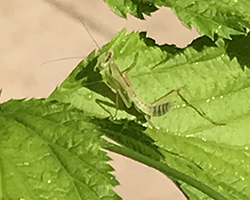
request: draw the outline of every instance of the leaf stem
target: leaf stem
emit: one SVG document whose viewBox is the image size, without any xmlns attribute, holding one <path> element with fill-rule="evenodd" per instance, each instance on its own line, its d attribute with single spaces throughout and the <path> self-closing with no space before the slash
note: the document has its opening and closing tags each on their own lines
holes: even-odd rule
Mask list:
<svg viewBox="0 0 250 200">
<path fill-rule="evenodd" d="M 110 144 L 104 148 L 106 149 L 116 153 L 120 154 L 142 163 L 146 165 L 154 168 L 158 170 L 174 180 L 179 180 L 184 182 L 190 185 L 206 194 L 210 197 L 214 198 L 216 200 L 228 200 L 228 199 L 210 187 L 203 183 L 197 180 L 178 171 L 172 168 L 166 164 L 161 163 L 143 155 L 136 152 L 126 147 L 121 147 L 113 144 Z"/>
</svg>

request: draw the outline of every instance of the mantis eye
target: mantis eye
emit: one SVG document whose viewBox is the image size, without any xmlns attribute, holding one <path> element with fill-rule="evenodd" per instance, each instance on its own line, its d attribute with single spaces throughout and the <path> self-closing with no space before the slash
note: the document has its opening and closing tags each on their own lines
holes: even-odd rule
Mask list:
<svg viewBox="0 0 250 200">
<path fill-rule="evenodd" d="M 114 55 L 113 51 L 109 50 L 106 54 L 106 58 L 101 62 L 101 67 L 103 68 L 108 67 L 106 66 L 110 64 L 114 61 L 112 60 Z"/>
</svg>

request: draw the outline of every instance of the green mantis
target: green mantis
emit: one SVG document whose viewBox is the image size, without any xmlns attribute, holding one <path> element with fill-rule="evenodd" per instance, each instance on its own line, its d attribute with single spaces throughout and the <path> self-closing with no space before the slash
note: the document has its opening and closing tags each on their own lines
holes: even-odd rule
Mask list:
<svg viewBox="0 0 250 200">
<path fill-rule="evenodd" d="M 113 60 L 114 53 L 112 51 L 108 51 L 107 54 L 106 59 L 103 60 L 101 64 L 101 70 L 103 70 L 103 78 L 107 83 L 110 87 L 116 91 L 116 107 L 118 107 L 118 95 L 120 96 L 123 102 L 127 108 L 134 106 L 138 112 L 142 114 L 148 123 L 153 129 L 157 129 L 151 121 L 151 116 L 161 116 L 167 113 L 174 104 L 173 102 L 158 103 L 163 99 L 164 99 L 169 95 L 174 92 L 178 92 L 184 87 L 181 87 L 176 90 L 172 90 L 151 104 L 147 103 L 141 98 L 139 97 L 133 89 L 132 85 L 128 77 L 128 72 L 134 68 L 137 62 L 138 57 L 138 53 L 135 54 L 134 62 L 127 68 L 125 70 L 121 71 L 118 66 Z M 117 108 L 115 114 L 115 116 L 117 112 Z"/>
<path fill-rule="evenodd" d="M 173 101 L 168 102 L 165 100 L 169 95 L 173 93 L 177 93 L 181 100 L 185 102 L 188 106 L 195 110 L 199 115 L 209 121 L 215 125 L 225 125 L 225 123 L 219 123 L 214 121 L 203 112 L 199 110 L 191 104 L 180 94 L 180 90 L 187 87 L 183 86 L 179 88 L 172 90 L 155 101 L 151 104 L 147 103 L 141 98 L 139 97 L 133 89 L 131 82 L 129 81 L 128 72 L 133 69 L 136 65 L 138 57 L 138 53 L 135 54 L 134 61 L 129 67 L 122 71 L 120 69 L 113 59 L 114 54 L 112 51 L 108 51 L 105 59 L 101 62 L 100 66 L 103 76 L 103 80 L 106 80 L 107 85 L 109 85 L 112 89 L 116 91 L 116 110 L 115 115 L 116 117 L 118 106 L 118 97 L 120 97 L 127 108 L 134 106 L 139 113 L 142 114 L 148 123 L 153 129 L 158 130 L 151 121 L 151 117 L 156 116 L 160 116 L 164 115 L 173 107 L 174 103 Z"/>
</svg>

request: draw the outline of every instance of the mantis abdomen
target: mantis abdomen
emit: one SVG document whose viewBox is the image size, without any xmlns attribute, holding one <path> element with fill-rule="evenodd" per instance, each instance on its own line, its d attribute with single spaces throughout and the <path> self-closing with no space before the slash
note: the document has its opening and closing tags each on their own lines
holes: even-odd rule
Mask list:
<svg viewBox="0 0 250 200">
<path fill-rule="evenodd" d="M 147 115 L 151 117 L 152 116 L 162 116 L 164 115 L 173 107 L 174 103 L 175 102 L 167 102 L 160 104 L 151 104 L 147 103 L 136 94 L 135 91 L 130 91 L 132 92 L 128 94 L 133 94 L 132 100 L 133 98 L 133 102 L 138 111 L 142 112 Z M 133 89 L 131 88 L 130 88 L 131 90 Z"/>
<path fill-rule="evenodd" d="M 166 114 L 172 107 L 174 103 L 172 102 L 168 102 L 158 105 L 152 106 L 151 109 L 153 112 L 152 111 L 152 116 L 161 116 Z"/>
</svg>

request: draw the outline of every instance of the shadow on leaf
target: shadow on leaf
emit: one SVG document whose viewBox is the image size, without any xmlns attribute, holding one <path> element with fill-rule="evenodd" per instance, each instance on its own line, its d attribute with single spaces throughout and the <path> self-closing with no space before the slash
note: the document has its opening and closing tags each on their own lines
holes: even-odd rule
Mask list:
<svg viewBox="0 0 250 200">
<path fill-rule="evenodd" d="M 146 128 L 140 125 L 134 121 L 128 120 L 127 119 L 115 120 L 103 119 L 95 118 L 91 121 L 98 127 L 99 127 L 100 131 L 104 132 L 107 137 L 117 142 L 122 145 L 134 150 L 135 151 L 143 155 L 159 161 L 164 157 L 160 152 L 158 149 L 158 147 L 154 144 L 154 140 L 145 134 L 144 132 Z"/>
<path fill-rule="evenodd" d="M 236 57 L 238 61 L 241 66 L 242 70 L 244 70 L 244 66 L 250 68 L 250 34 L 249 32 L 246 36 L 244 35 L 231 36 L 232 40 L 225 40 L 226 46 L 226 51 L 231 60 Z"/>
</svg>

